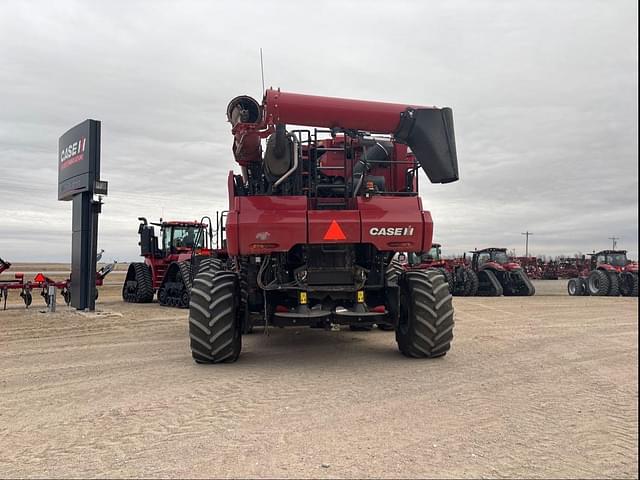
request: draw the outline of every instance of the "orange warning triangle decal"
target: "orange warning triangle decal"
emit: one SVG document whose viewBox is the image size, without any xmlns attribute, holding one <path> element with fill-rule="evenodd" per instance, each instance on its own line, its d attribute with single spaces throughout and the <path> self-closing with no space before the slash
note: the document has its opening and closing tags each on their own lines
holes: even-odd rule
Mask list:
<svg viewBox="0 0 640 480">
<path fill-rule="evenodd" d="M 325 240 L 346 240 L 346 237 L 343 231 L 337 222 L 334 219 L 325 234 L 323 238 Z"/>
</svg>

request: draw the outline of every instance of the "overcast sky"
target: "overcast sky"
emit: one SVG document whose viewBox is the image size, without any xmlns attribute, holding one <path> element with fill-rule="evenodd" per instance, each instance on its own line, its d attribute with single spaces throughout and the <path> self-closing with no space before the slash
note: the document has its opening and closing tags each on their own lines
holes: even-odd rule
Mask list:
<svg viewBox="0 0 640 480">
<path fill-rule="evenodd" d="M 99 248 L 106 249 L 105 259 L 132 260 L 138 256 L 137 218 L 193 219 L 226 208 L 226 175 L 235 165 L 230 151 L 232 137 L 224 112 L 229 99 L 242 93 L 261 98 L 259 47 L 264 49 L 266 85 L 294 92 L 453 107 L 461 177 L 457 184 L 435 185 L 422 181 L 423 202 L 434 218 L 436 239 L 445 245 L 444 253 L 451 254 L 482 246 L 504 246 L 524 254 L 524 230 L 532 231 L 532 254 L 572 254 L 611 246 L 610 235 L 621 237 L 619 246 L 638 256 L 638 14 L 636 1 L 586 1 L 348 2 L 261 2 L 9 1 L 0 1 L 0 256 L 10 261 L 66 261 L 70 260 L 71 202 L 57 202 L 57 140 L 69 128 L 87 118 L 102 120 L 102 178 L 110 183 L 100 222 Z"/>
</svg>

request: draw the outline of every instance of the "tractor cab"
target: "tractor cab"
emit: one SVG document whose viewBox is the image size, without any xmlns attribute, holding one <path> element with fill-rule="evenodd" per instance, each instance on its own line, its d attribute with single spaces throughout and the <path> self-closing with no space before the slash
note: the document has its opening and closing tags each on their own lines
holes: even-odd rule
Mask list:
<svg viewBox="0 0 640 480">
<path fill-rule="evenodd" d="M 511 271 L 518 270 L 522 268 L 520 264 L 514 261 L 508 256 L 506 248 L 486 248 L 484 249 L 472 251 L 472 268 L 477 271 L 484 268 L 491 268 L 495 270 L 502 270 Z"/>
<path fill-rule="evenodd" d="M 148 257 L 163 258 L 172 254 L 189 253 L 193 251 L 200 251 L 209 247 L 211 241 L 210 226 L 204 223 L 192 221 L 147 222 L 146 218 L 140 217 L 139 219 L 141 223 L 138 231 L 140 238 L 141 256 Z M 159 246 L 159 239 L 155 232 L 154 226 L 160 228 L 160 234 L 162 241 L 162 247 Z"/>
<path fill-rule="evenodd" d="M 418 265 L 422 263 L 430 263 L 439 262 L 441 259 L 441 245 L 437 243 L 433 243 L 431 249 L 426 253 L 421 253 L 423 254 L 413 252 L 409 253 L 409 263 L 412 265 Z"/>
<path fill-rule="evenodd" d="M 604 251 L 597 252 L 591 255 L 591 261 L 592 271 L 599 268 L 610 269 L 606 267 L 613 267 L 613 269 L 620 271 L 628 265 L 627 250 L 602 250 Z"/>
<path fill-rule="evenodd" d="M 206 247 L 206 237 L 205 230 L 207 229 L 207 225 L 197 222 L 163 222 L 161 226 L 163 245 L 163 250 L 168 253 L 188 252 L 194 249 L 200 250 Z"/>
</svg>

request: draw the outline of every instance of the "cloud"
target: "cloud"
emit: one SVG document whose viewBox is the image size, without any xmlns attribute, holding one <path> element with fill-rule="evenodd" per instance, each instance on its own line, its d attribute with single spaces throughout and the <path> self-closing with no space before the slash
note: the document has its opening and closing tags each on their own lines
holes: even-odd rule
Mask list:
<svg viewBox="0 0 640 480">
<path fill-rule="evenodd" d="M 226 208 L 226 175 L 235 166 L 230 151 L 231 138 L 224 114 L 228 100 L 241 93 L 261 98 L 259 47 L 264 49 L 266 83 L 290 91 L 386 101 L 453 106 L 462 180 L 448 185 L 420 184 L 425 206 L 433 212 L 436 236 L 448 254 L 483 246 L 503 246 L 524 252 L 523 230 L 534 231 L 530 246 L 534 254 L 558 255 L 608 247 L 611 234 L 622 237 L 619 245 L 638 257 L 637 4 L 631 1 L 573 1 L 559 2 L 386 2 L 279 2 L 277 6 L 260 2 L 1 2 L 0 7 L 0 189 L 0 255 L 14 261 L 70 259 L 71 204 L 56 201 L 56 149 L 58 136 L 87 117 L 102 120 L 102 176 L 111 185 L 100 220 L 100 246 L 108 259 L 131 260 L 137 258 L 137 216 L 193 219 Z"/>
</svg>

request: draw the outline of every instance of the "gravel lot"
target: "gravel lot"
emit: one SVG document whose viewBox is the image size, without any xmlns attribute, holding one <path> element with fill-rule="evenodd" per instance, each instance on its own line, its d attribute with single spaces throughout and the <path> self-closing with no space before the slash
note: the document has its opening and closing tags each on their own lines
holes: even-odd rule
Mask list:
<svg viewBox="0 0 640 480">
<path fill-rule="evenodd" d="M 62 306 L 56 314 L 45 314 L 41 298 L 27 311 L 14 292 L 7 311 L 0 311 L 0 477 L 23 477 L 521 477 L 637 478 L 638 472 L 638 298 L 567 297 L 564 282 L 537 282 L 539 295 L 531 298 L 456 298 L 456 336 L 449 356 L 431 361 L 405 359 L 398 353 L 392 332 L 329 332 L 307 329 L 277 329 L 245 336 L 242 356 L 235 365 L 199 366 L 192 363 L 188 349 L 186 311 L 150 305 L 131 305 L 120 302 L 117 272 L 101 290 L 98 314 L 77 313 Z"/>
</svg>

